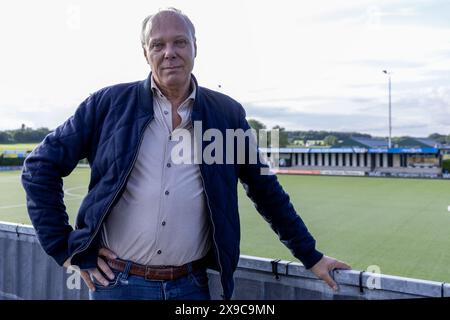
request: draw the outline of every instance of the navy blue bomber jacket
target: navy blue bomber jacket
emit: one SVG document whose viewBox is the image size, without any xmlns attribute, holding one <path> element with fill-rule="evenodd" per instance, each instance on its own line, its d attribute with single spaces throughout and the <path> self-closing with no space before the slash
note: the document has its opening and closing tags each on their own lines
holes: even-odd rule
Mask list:
<svg viewBox="0 0 450 320">
<path fill-rule="evenodd" d="M 28 212 L 43 249 L 61 265 L 71 256 L 71 263 L 83 269 L 96 267 L 101 225 L 123 192 L 136 159 L 144 131 L 153 118 L 152 92 L 150 88 L 150 75 L 146 80 L 107 87 L 96 92 L 80 104 L 74 115 L 43 140 L 26 159 L 22 174 L 22 182 L 27 195 Z M 213 232 L 210 268 L 220 271 L 224 299 L 230 299 L 234 289 L 233 274 L 239 261 L 240 226 L 238 209 L 237 186 L 238 179 L 243 183 L 247 194 L 254 203 L 257 210 L 277 233 L 280 239 L 308 269 L 321 259 L 322 254 L 315 249 L 315 241 L 294 209 L 287 194 L 279 184 L 275 175 L 261 175 L 260 170 L 264 165 L 258 160 L 256 164 L 250 164 L 248 160 L 243 164 L 199 164 L 206 197 L 208 212 Z M 249 129 L 243 106 L 226 95 L 198 86 L 192 114 L 192 121 L 201 121 L 203 132 L 211 128 L 219 129 L 225 138 L 225 129 Z M 63 199 L 63 177 L 68 176 L 80 161 L 86 157 L 91 167 L 91 176 L 87 194 L 82 202 L 77 216 L 75 230 L 70 226 Z M 203 149 L 209 144 L 203 141 Z M 251 144 L 247 143 L 245 148 L 250 148 Z"/>
</svg>

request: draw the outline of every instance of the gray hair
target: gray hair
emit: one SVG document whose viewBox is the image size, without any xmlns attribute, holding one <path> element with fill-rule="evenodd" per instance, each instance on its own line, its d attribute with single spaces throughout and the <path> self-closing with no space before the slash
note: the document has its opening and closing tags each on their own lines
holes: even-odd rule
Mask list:
<svg viewBox="0 0 450 320">
<path fill-rule="evenodd" d="M 155 14 L 150 15 L 145 18 L 142 23 L 141 36 L 141 44 L 144 49 L 151 31 L 151 27 L 153 20 L 163 14 L 174 14 L 180 16 L 184 20 L 187 25 L 191 35 L 194 42 L 196 41 L 195 32 L 195 28 L 188 16 L 184 14 L 181 10 L 171 7 L 165 9 L 159 10 L 159 12 Z"/>
</svg>

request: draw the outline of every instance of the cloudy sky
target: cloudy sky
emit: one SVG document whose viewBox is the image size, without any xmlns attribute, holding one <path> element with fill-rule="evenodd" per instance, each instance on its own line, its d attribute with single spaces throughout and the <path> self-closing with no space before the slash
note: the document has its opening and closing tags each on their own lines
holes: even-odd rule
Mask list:
<svg viewBox="0 0 450 320">
<path fill-rule="evenodd" d="M 450 134 L 450 0 L 391 0 L 249 1 L 144 1 L 18 0 L 0 4 L 0 130 L 16 128 L 23 123 L 34 128 L 43 126 L 54 128 L 71 115 L 82 100 L 92 92 L 111 84 L 145 79 L 149 71 L 141 50 L 139 41 L 140 23 L 146 15 L 166 6 L 175 6 L 189 15 L 196 26 L 198 51 L 194 73 L 201 84 L 229 95 L 241 102 L 247 110 L 248 117 L 260 120 L 270 127 L 277 124 L 292 130 L 319 130 L 358 131 L 386 137 L 388 130 L 388 78 L 381 70 L 390 70 L 392 79 L 392 113 L 393 135 L 425 136 L 434 132 Z"/>
</svg>

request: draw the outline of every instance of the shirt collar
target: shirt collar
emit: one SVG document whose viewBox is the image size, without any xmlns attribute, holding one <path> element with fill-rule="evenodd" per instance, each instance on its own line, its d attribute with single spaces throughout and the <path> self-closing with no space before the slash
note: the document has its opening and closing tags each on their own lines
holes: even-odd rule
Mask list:
<svg viewBox="0 0 450 320">
<path fill-rule="evenodd" d="M 152 76 L 151 77 L 151 90 L 154 92 L 152 93 L 156 95 L 160 98 L 166 98 L 158 87 Z M 190 94 L 186 99 L 187 100 L 192 99 L 190 100 L 195 100 L 196 90 L 197 89 L 194 81 L 191 76 L 190 86 L 190 90 L 191 88 L 192 90 Z"/>
</svg>

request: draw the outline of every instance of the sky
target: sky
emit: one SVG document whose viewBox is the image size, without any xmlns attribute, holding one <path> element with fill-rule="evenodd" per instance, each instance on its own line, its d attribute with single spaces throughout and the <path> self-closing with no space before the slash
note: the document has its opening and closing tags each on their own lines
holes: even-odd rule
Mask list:
<svg viewBox="0 0 450 320">
<path fill-rule="evenodd" d="M 247 117 L 262 121 L 268 128 L 279 125 L 289 130 L 316 130 L 355 131 L 380 136 L 388 136 L 388 77 L 382 70 L 390 71 L 392 86 L 392 136 L 427 136 L 432 133 L 450 134 L 450 0 L 377 0 L 254 1 L 248 0 L 210 1 L 145 1 L 17 0 L 0 4 L 0 130 L 19 128 L 22 123 L 32 128 L 45 127 L 54 129 L 72 115 L 78 106 L 89 94 L 109 85 L 145 79 L 150 69 L 143 56 L 139 38 L 141 22 L 147 15 L 169 6 L 180 9 L 189 16 L 195 25 L 198 51 L 193 72 L 201 85 L 226 94 L 240 102 L 247 111 Z"/>
</svg>

